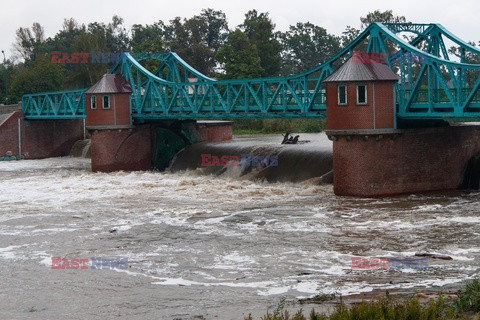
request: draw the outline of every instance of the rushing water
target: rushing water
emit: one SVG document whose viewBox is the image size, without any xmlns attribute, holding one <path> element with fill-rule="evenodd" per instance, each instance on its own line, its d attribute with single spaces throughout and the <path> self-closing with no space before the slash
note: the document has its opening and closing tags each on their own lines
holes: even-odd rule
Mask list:
<svg viewBox="0 0 480 320">
<path fill-rule="evenodd" d="M 0 319 L 84 319 L 126 317 L 133 319 L 191 319 L 198 315 L 208 319 L 241 319 L 248 312 L 258 316 L 273 308 L 281 297 L 286 297 L 288 307 L 299 309 L 294 303 L 298 298 L 333 292 L 345 294 L 387 289 L 418 290 L 454 285 L 478 275 L 480 267 L 479 192 L 455 192 L 373 199 L 364 199 L 334 196 L 331 185 L 318 186 L 311 183 L 271 183 L 204 174 L 202 169 L 172 173 L 140 172 L 91 173 L 88 158 L 55 158 L 51 159 L 0 163 Z M 351 270 L 352 256 L 392 258 L 413 256 L 415 252 L 433 252 L 452 256 L 452 261 L 429 259 L 427 269 Z M 128 259 L 128 270 L 52 269 L 52 257 L 88 259 L 94 257 Z"/>
</svg>

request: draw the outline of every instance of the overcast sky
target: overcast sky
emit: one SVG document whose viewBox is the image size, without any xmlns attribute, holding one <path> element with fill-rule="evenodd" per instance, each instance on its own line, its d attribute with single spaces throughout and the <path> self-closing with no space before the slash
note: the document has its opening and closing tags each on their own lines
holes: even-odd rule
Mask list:
<svg viewBox="0 0 480 320">
<path fill-rule="evenodd" d="M 0 19 L 0 50 L 4 50 L 8 58 L 11 54 L 12 44 L 15 39 L 15 31 L 20 27 L 30 27 L 33 22 L 38 22 L 44 27 L 46 37 L 55 35 L 62 26 L 64 18 L 72 17 L 81 23 L 98 22 L 110 22 L 113 15 L 117 14 L 124 19 L 124 24 L 129 28 L 134 24 L 151 24 L 159 20 L 167 22 L 177 16 L 188 18 L 200 13 L 202 8 L 211 8 L 225 12 L 230 28 L 242 23 L 245 13 L 252 8 L 260 12 L 269 12 L 277 30 L 287 31 L 289 25 L 307 21 L 326 28 L 328 32 L 340 35 L 347 25 L 359 28 L 360 24 L 359 17 L 378 9 L 382 11 L 393 10 L 394 15 L 402 15 L 412 22 L 423 23 L 438 22 L 464 40 L 478 42 L 480 38 L 479 18 L 480 12 L 480 2 L 476 0 L 439 0 L 435 1 L 413 0 L 386 1 L 382 0 L 329 1 L 315 0 L 213 0 L 148 0 L 81 0 L 77 1 L 47 0 L 1 0 Z"/>
</svg>

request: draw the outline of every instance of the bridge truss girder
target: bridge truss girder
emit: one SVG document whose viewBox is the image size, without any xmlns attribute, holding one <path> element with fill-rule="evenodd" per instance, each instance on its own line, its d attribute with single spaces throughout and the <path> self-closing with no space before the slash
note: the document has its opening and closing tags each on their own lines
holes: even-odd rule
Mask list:
<svg viewBox="0 0 480 320">
<path fill-rule="evenodd" d="M 347 59 L 358 46 L 368 40 L 367 52 L 388 53 L 388 45 L 397 47 L 401 54 L 409 54 L 424 58 L 421 63 L 397 61 L 391 56 L 386 63 L 399 74 L 400 81 L 395 85 L 396 94 L 397 118 L 417 119 L 480 118 L 480 65 L 465 63 L 465 52 L 480 56 L 480 51 L 459 39 L 437 24 L 389 24 L 373 23 L 346 47 L 324 63 L 303 73 L 281 78 L 248 79 L 217 81 L 202 74 L 190 66 L 175 53 L 163 54 L 124 54 L 111 73 L 122 73 L 133 89 L 130 100 L 133 119 L 138 121 L 168 119 L 271 118 L 325 117 L 326 107 L 325 93 L 322 87 L 322 81 Z M 47 119 L 78 118 L 85 116 L 85 99 L 78 96 L 83 90 L 76 92 L 61 92 L 26 95 L 22 99 L 26 119 Z M 451 61 L 442 37 L 446 37 L 458 45 L 463 57 L 460 62 Z M 152 73 L 138 62 L 150 59 L 158 61 L 158 69 Z M 405 31 L 412 32 L 418 36 L 409 44 L 395 34 Z M 422 40 L 427 44 L 425 52 L 416 47 Z"/>
</svg>

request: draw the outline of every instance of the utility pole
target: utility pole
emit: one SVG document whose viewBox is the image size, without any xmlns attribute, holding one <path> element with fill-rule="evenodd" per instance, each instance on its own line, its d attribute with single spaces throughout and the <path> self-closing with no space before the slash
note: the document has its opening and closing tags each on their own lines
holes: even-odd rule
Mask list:
<svg viewBox="0 0 480 320">
<path fill-rule="evenodd" d="M 7 106 L 8 102 L 8 72 L 6 64 L 6 59 L 5 55 L 4 50 L 0 51 L 2 52 L 4 58 L 3 61 L 3 65 L 5 69 L 5 103 Z"/>
</svg>

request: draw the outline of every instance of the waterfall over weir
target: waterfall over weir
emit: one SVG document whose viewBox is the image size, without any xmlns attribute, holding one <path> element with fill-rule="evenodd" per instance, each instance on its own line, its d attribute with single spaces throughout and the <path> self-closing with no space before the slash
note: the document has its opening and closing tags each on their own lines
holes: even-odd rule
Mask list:
<svg viewBox="0 0 480 320">
<path fill-rule="evenodd" d="M 210 174 L 237 179 L 262 180 L 270 182 L 300 182 L 308 180 L 313 183 L 332 183 L 332 144 L 323 133 L 319 134 L 300 134 L 300 144 L 290 145 L 281 145 L 282 135 L 258 135 L 236 136 L 233 141 L 212 143 L 201 143 L 190 146 L 179 152 L 172 162 L 169 169 L 172 172 L 187 170 L 196 170 L 201 174 Z M 210 154 L 212 159 L 216 157 L 228 156 L 228 160 L 236 156 L 240 161 L 236 167 L 231 160 L 227 166 L 208 166 L 202 165 L 202 154 Z M 259 156 L 266 160 L 264 164 L 258 165 L 252 162 L 248 164 L 241 159 L 249 156 Z M 268 159 L 277 159 L 274 163 Z"/>
<path fill-rule="evenodd" d="M 80 140 L 76 141 L 74 145 L 73 145 L 69 154 L 69 156 L 73 157 L 90 158 L 91 156 L 90 149 L 91 143 L 90 139 L 86 139 L 84 140 Z"/>
</svg>

